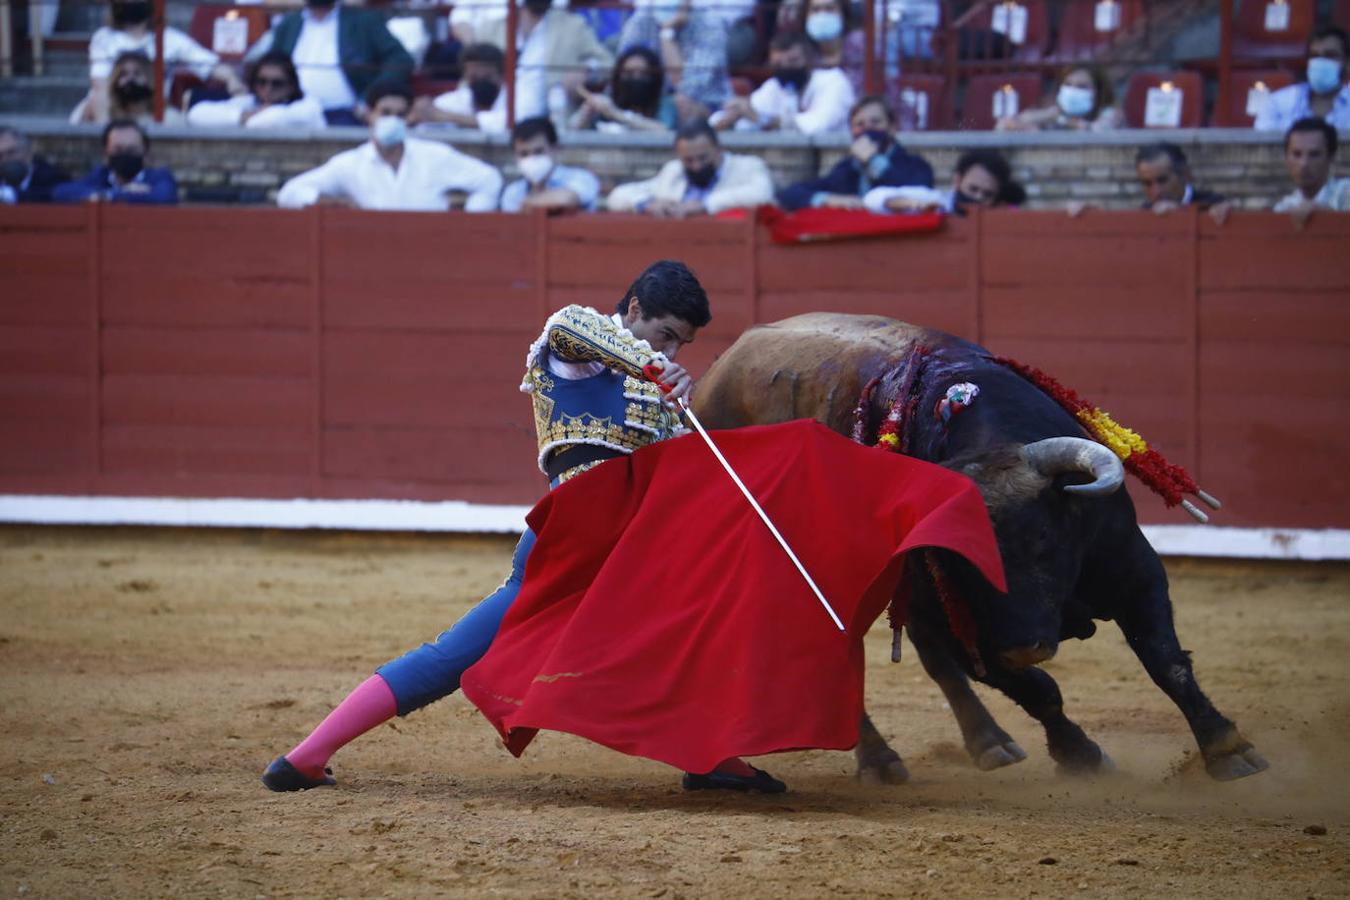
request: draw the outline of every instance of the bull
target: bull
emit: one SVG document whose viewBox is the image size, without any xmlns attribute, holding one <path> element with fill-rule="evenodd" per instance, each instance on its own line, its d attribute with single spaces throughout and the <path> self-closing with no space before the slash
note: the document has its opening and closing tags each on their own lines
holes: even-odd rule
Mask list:
<svg viewBox="0 0 1350 900">
<path fill-rule="evenodd" d="M 1152 680 L 1179 707 L 1194 735 L 1210 777 L 1232 780 L 1265 770 L 1269 764 L 1202 692 L 1176 634 L 1166 575 L 1161 561 L 1139 529 L 1118 456 L 1092 439 L 1063 407 L 983 348 L 948 334 L 880 317 L 813 313 L 749 329 L 719 358 L 699 384 L 694 409 L 708 428 L 725 428 L 812 418 L 843 434 L 873 441 L 902 391 L 908 391 L 918 412 L 904 424 L 904 453 L 962 472 L 974 480 L 987 504 L 1006 570 L 1009 592 L 999 595 L 958 557 L 931 551 L 932 566 L 909 568 L 907 629 L 924 669 L 946 695 L 973 763 L 986 770 L 1020 762 L 1027 754 L 997 723 L 970 686 L 971 677 L 1004 693 L 1044 727 L 1049 753 L 1063 773 L 1093 773 L 1112 767 L 1099 745 L 1066 715 L 1059 686 L 1039 665 L 1053 657 L 1061 641 L 1092 637 L 1099 621 L 1115 621 Z M 896 783 L 908 780 L 907 768 L 864 712 L 856 755 L 860 779 Z M 940 595 L 944 589 L 958 596 L 974 621 L 975 641 L 960 641 Z M 949 387 L 976 384 L 979 397 L 947 421 L 935 414 Z M 923 379 L 915 383 L 911 364 L 920 347 L 925 358 Z M 893 659 L 901 647 L 896 630 Z"/>
</svg>

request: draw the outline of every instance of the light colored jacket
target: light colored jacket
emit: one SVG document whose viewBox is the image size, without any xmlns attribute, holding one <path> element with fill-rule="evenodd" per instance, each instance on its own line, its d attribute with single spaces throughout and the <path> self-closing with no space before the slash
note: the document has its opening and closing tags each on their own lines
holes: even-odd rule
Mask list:
<svg viewBox="0 0 1350 900">
<path fill-rule="evenodd" d="M 704 202 L 709 213 L 715 214 L 728 209 L 751 208 L 774 202 L 774 187 L 770 171 L 762 159 L 754 156 L 724 153 L 722 165 L 717 179 Z M 652 200 L 684 201 L 689 185 L 681 161 L 675 159 L 666 163 L 655 177 L 646 180 L 620 185 L 611 192 L 606 203 L 607 209 L 614 212 L 635 211 L 640 205 Z"/>
</svg>

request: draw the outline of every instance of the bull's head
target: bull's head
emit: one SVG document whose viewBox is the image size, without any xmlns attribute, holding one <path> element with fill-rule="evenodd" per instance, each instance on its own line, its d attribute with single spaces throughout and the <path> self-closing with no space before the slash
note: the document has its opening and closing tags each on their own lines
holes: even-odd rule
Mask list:
<svg viewBox="0 0 1350 900">
<path fill-rule="evenodd" d="M 1084 555 L 1090 547 L 1099 517 L 1093 514 L 1097 504 L 1120 489 L 1125 474 L 1120 459 L 1102 444 L 1076 437 L 1055 437 L 1023 445 L 1007 445 L 949 461 L 945 464 L 971 477 L 982 492 L 995 530 L 1009 584 L 1008 595 L 1000 595 L 977 580 L 961 578 L 961 589 L 977 623 L 981 650 L 987 662 L 1015 669 L 1044 662 L 1054 655 L 1063 634 L 1093 627 L 1088 619 L 1065 606 L 1072 601 Z"/>
</svg>

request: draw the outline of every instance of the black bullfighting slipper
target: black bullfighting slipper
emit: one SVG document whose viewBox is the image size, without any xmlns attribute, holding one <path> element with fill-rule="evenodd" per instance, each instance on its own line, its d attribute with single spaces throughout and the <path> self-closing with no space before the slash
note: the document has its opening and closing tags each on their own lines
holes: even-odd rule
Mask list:
<svg viewBox="0 0 1350 900">
<path fill-rule="evenodd" d="M 283 755 L 272 762 L 266 769 L 261 778 L 262 783 L 272 791 L 283 792 L 306 790 L 317 787 L 335 785 L 336 781 L 332 776 L 332 770 L 326 767 L 322 778 L 312 778 L 299 771 Z"/>
<path fill-rule="evenodd" d="M 769 774 L 752 766 L 753 776 L 744 776 L 715 772 L 704 774 L 685 773 L 682 780 L 683 789 L 687 791 L 706 790 L 718 790 L 751 791 L 769 794 L 784 793 L 787 789 L 787 785 Z"/>
</svg>

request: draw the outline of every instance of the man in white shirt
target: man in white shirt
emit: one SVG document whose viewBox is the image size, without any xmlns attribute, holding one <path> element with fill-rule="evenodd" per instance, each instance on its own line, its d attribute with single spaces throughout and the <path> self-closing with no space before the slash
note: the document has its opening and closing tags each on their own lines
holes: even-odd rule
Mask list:
<svg viewBox="0 0 1350 900">
<path fill-rule="evenodd" d="M 1335 128 L 1321 118 L 1309 117 L 1296 121 L 1285 135 L 1285 162 L 1296 189 L 1275 204 L 1274 212 L 1291 212 L 1296 223 L 1302 226 L 1315 210 L 1350 211 L 1350 178 L 1334 178 L 1330 176 L 1338 145 L 1338 136 Z"/>
<path fill-rule="evenodd" d="M 607 199 L 607 210 L 614 212 L 638 212 L 662 218 L 685 218 L 719 213 L 729 209 L 750 208 L 773 203 L 774 185 L 768 168 L 759 157 L 723 153 L 716 131 L 705 122 L 695 121 L 682 126 L 677 133 L 675 144 L 676 159 L 669 161 L 654 178 L 617 186 Z"/>
<path fill-rule="evenodd" d="M 795 131 L 810 135 L 847 134 L 849 112 L 855 101 L 855 93 L 847 76 L 840 68 L 814 68 L 819 59 L 819 48 L 808 35 L 796 31 L 779 33 L 771 43 L 770 62 L 775 76 L 766 81 L 747 98 L 734 98 L 709 119 L 716 129 L 750 129 Z"/>
<path fill-rule="evenodd" d="M 466 212 L 495 211 L 502 186 L 502 177 L 495 168 L 439 142 L 406 137 L 406 122 L 412 103 L 411 93 L 405 86 L 376 86 L 367 95 L 372 141 L 337 155 L 320 167 L 301 174 L 282 185 L 276 200 L 282 208 L 298 208 L 318 203 L 332 203 L 365 209 L 411 211 L 444 211 L 450 208 L 451 192 L 467 193 Z"/>
<path fill-rule="evenodd" d="M 504 73 L 504 52 L 499 48 L 489 43 L 477 43 L 465 48 L 461 57 L 462 77 L 456 89 L 433 98 L 419 97 L 414 105 L 413 121 L 420 123 L 440 123 L 492 133 L 506 133 L 506 93 L 503 89 Z M 523 121 L 526 117 L 518 114 L 517 119 Z"/>
<path fill-rule="evenodd" d="M 1341 130 L 1350 129 L 1350 86 L 1346 86 L 1347 62 L 1350 58 L 1350 35 L 1337 26 L 1322 26 L 1314 29 L 1308 43 L 1306 81 L 1283 88 L 1270 95 L 1256 118 L 1253 127 L 1258 130 L 1287 131 L 1294 122 L 1303 118 L 1320 117 Z"/>
</svg>

